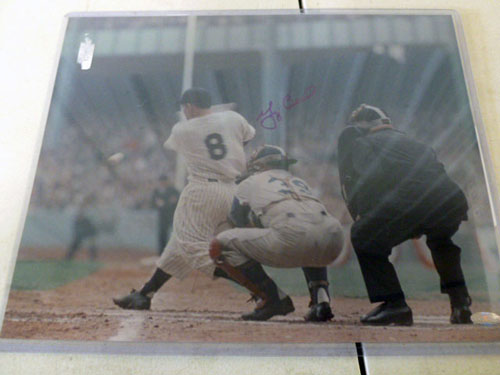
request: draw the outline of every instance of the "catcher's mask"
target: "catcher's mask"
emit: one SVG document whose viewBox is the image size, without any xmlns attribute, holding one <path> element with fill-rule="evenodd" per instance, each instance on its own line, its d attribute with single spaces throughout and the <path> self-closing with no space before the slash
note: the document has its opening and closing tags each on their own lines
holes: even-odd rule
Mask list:
<svg viewBox="0 0 500 375">
<path fill-rule="evenodd" d="M 253 173 L 270 169 L 281 169 L 288 170 L 289 165 L 295 164 L 298 160 L 288 158 L 286 152 L 281 148 L 277 146 L 271 145 L 264 145 L 257 149 L 252 155 L 249 160 L 247 164 L 247 173 Z"/>
<path fill-rule="evenodd" d="M 352 112 L 350 116 L 348 121 L 348 125 L 352 125 L 359 126 L 367 128 L 371 128 L 375 126 L 382 125 L 391 125 L 391 121 L 387 114 L 381 109 L 377 107 L 365 104 L 361 104 L 357 109 Z"/>
</svg>

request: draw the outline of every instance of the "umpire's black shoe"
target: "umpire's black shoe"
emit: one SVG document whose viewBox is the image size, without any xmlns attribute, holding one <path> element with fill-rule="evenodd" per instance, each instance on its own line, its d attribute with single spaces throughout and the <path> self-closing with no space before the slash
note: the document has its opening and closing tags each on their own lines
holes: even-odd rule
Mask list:
<svg viewBox="0 0 500 375">
<path fill-rule="evenodd" d="M 123 297 L 119 298 L 113 298 L 113 302 L 118 306 L 123 309 L 142 310 L 149 310 L 151 305 L 151 298 L 144 295 L 134 289 L 132 289 L 131 293 Z"/>
<path fill-rule="evenodd" d="M 452 306 L 451 310 L 450 323 L 453 324 L 472 324 L 471 315 L 472 315 L 471 311 L 469 307 L 464 305 L 465 306 L 460 306 L 458 307 Z"/>
<path fill-rule="evenodd" d="M 260 321 L 265 321 L 276 315 L 285 315 L 294 311 L 295 310 L 291 297 L 287 296 L 281 300 L 269 301 L 262 306 L 258 307 L 253 311 L 249 313 L 245 314 L 241 316 L 243 320 Z"/>
<path fill-rule="evenodd" d="M 326 302 L 322 302 L 311 306 L 309 311 L 304 317 L 305 321 L 312 322 L 323 322 L 330 321 L 334 316 L 331 309 L 330 305 Z"/>
<path fill-rule="evenodd" d="M 466 290 L 460 289 L 456 289 L 458 290 L 451 291 L 449 295 L 450 295 L 451 312 L 450 321 L 451 324 L 472 324 L 471 315 L 472 315 L 471 311 L 469 307 L 471 305 L 472 301 Z"/>
<path fill-rule="evenodd" d="M 367 314 L 361 317 L 361 323 L 367 325 L 378 325 L 382 326 L 389 325 L 398 325 L 409 326 L 413 324 L 412 312 L 408 305 L 403 301 L 396 302 L 385 302 L 381 304 Z"/>
</svg>

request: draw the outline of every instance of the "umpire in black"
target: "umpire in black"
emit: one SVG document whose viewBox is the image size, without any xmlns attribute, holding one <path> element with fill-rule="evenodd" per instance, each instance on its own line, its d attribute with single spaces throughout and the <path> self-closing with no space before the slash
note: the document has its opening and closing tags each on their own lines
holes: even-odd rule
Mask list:
<svg viewBox="0 0 500 375">
<path fill-rule="evenodd" d="M 158 253 L 160 256 L 167 244 L 173 221 L 173 217 L 179 197 L 179 192 L 171 185 L 170 181 L 166 175 L 161 175 L 159 179 L 159 186 L 154 191 L 151 200 L 152 207 L 156 209 L 158 213 Z"/>
<path fill-rule="evenodd" d="M 412 311 L 407 304 L 393 265 L 388 258 L 393 248 L 404 241 L 424 235 L 440 279 L 441 292 L 449 295 L 451 306 L 450 322 L 456 324 L 471 323 L 470 300 L 460 262 L 460 249 L 451 239 L 467 216 L 468 205 L 462 190 L 448 176 L 442 163 L 438 161 L 433 149 L 408 137 L 393 127 L 386 113 L 379 108 L 363 104 L 351 114 L 348 125 L 340 135 L 338 143 L 339 170 L 343 196 L 354 221 L 351 231 L 351 240 L 358 259 L 371 303 L 383 302 L 367 314 L 361 317 L 361 323 L 371 325 L 413 325 Z"/>
</svg>

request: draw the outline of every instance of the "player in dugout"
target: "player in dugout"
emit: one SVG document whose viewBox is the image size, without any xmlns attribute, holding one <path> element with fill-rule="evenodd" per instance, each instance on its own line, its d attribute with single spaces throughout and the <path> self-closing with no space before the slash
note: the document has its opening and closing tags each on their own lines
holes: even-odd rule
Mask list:
<svg viewBox="0 0 500 375">
<path fill-rule="evenodd" d="M 471 301 L 462 270 L 460 257 L 461 249 L 452 240 L 452 236 L 457 232 L 462 221 L 467 220 L 468 205 L 465 195 L 456 183 L 450 179 L 432 148 L 414 140 L 394 128 L 390 119 L 384 111 L 374 106 L 363 104 L 352 113 L 347 126 L 341 133 L 338 144 L 339 172 L 343 196 L 354 222 L 351 229 L 351 240 L 360 265 L 370 301 L 382 303 L 360 319 L 362 323 L 368 325 L 413 325 L 412 311 L 407 304 L 394 267 L 388 258 L 393 248 L 404 241 L 424 235 L 440 279 L 441 292 L 449 295 L 451 310 L 450 323 L 455 324 L 472 323 L 470 307 Z"/>
</svg>

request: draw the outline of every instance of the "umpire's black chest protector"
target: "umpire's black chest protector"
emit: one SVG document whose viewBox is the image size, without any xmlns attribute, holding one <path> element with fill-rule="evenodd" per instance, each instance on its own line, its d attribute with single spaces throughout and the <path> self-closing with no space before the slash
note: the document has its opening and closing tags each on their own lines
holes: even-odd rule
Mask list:
<svg viewBox="0 0 500 375">
<path fill-rule="evenodd" d="M 431 147 L 409 138 L 402 132 L 389 128 L 373 132 L 364 128 L 348 127 L 340 134 L 338 150 L 340 177 L 344 198 L 354 220 L 359 215 L 370 213 L 378 216 L 407 215 L 418 217 L 425 216 L 440 206 L 454 216 L 456 214 L 463 215 L 467 208 L 465 197 L 460 189 L 448 176 L 442 163 L 438 161 L 435 152 Z"/>
</svg>

